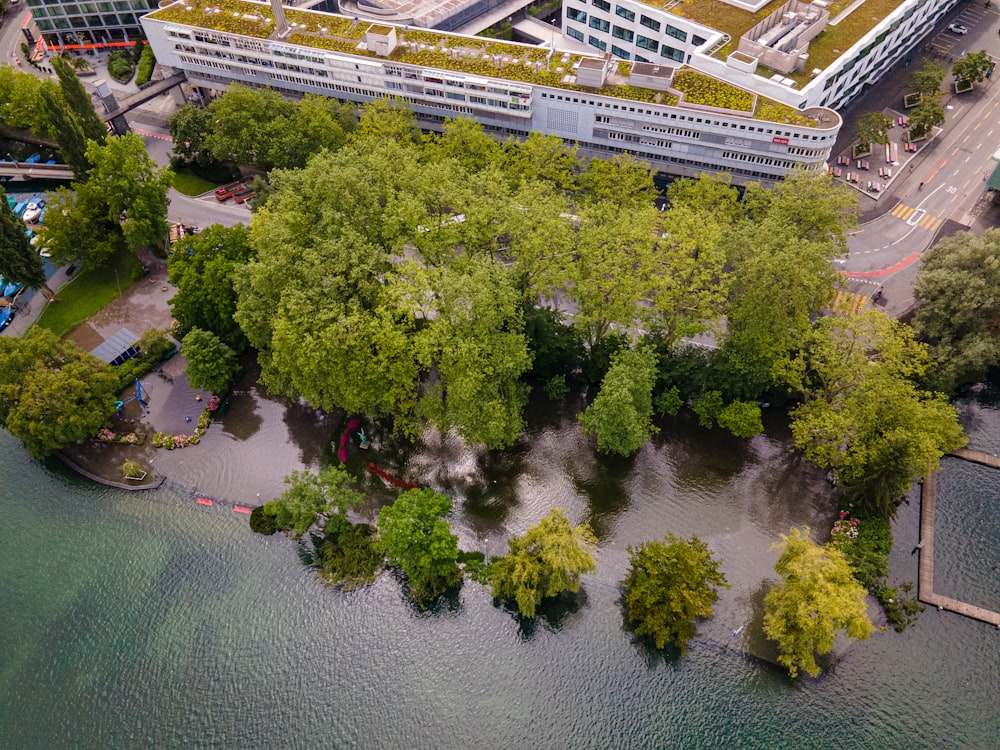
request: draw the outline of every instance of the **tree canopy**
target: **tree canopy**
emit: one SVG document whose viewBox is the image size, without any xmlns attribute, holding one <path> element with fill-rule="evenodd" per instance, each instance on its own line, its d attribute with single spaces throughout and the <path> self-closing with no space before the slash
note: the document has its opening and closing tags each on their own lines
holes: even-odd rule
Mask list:
<svg viewBox="0 0 1000 750">
<path fill-rule="evenodd" d="M 6 192 L 0 186 L 0 276 L 8 281 L 20 282 L 31 288 L 40 288 L 45 284 L 46 278 L 41 259 L 38 253 L 31 245 L 25 233 L 24 223 L 14 212 L 6 200 Z"/>
<path fill-rule="evenodd" d="M 239 365 L 235 351 L 217 337 L 214 333 L 193 327 L 182 339 L 183 353 L 187 361 L 186 375 L 191 386 L 196 389 L 204 389 L 215 394 L 225 393 L 236 375 Z"/>
<path fill-rule="evenodd" d="M 556 596 L 564 592 L 577 592 L 580 588 L 580 576 L 597 568 L 592 554 L 597 541 L 587 525 L 572 527 L 561 508 L 553 510 L 522 536 L 508 539 L 509 551 L 507 555 L 492 562 L 490 571 L 494 596 L 514 602 L 522 615 L 529 618 L 534 617 L 538 606 L 544 598 Z"/>
<path fill-rule="evenodd" d="M 952 66 L 952 72 L 957 81 L 970 82 L 982 82 L 987 74 L 994 65 L 993 61 L 988 51 L 982 49 L 981 51 L 962 55 Z"/>
<path fill-rule="evenodd" d="M 670 642 L 683 654 L 687 653 L 689 640 L 698 635 L 694 620 L 714 616 L 713 606 L 718 598 L 718 587 L 730 588 L 726 578 L 719 570 L 720 562 L 697 536 L 687 539 L 679 538 L 671 533 L 666 540 L 645 542 L 634 548 L 629 545 L 630 567 L 624 582 L 624 601 L 628 619 L 638 634 L 652 636 L 659 650 Z"/>
<path fill-rule="evenodd" d="M 868 144 L 877 143 L 881 145 L 888 143 L 886 116 L 880 111 L 873 111 L 871 112 L 866 112 L 859 117 L 855 126 L 855 135 L 860 144 Z"/>
<path fill-rule="evenodd" d="M 247 347 L 247 338 L 233 317 L 236 310 L 236 295 L 234 284 L 237 268 L 248 262 L 254 255 L 250 242 L 249 228 L 242 224 L 231 227 L 213 225 L 176 243 L 168 260 L 169 281 L 179 290 L 170 301 L 174 317 L 179 323 L 178 335 L 182 337 L 195 327 L 210 331 L 239 353 Z"/>
<path fill-rule="evenodd" d="M 643 446 L 656 430 L 651 421 L 653 413 L 652 393 L 656 378 L 656 354 L 650 349 L 639 350 L 623 349 L 613 356 L 611 366 L 601 384 L 599 393 L 594 401 L 579 417 L 584 433 L 596 437 L 598 449 L 603 452 L 613 452 L 625 456 L 630 455 Z"/>
<path fill-rule="evenodd" d="M 59 340 L 51 331 L 35 326 L 23 337 L 0 337 L 0 426 L 22 441 L 31 456 L 42 458 L 70 443 L 81 441 L 95 434 L 107 421 L 113 413 L 118 376 L 110 366 L 82 350 L 73 342 Z"/>
<path fill-rule="evenodd" d="M 915 341 L 909 328 L 873 309 L 854 317 L 823 317 L 804 339 L 802 354 L 789 361 L 785 376 L 790 385 L 805 397 L 805 401 L 791 412 L 791 428 L 795 443 L 816 465 L 832 469 L 850 499 L 876 517 L 891 518 L 911 483 L 935 469 L 942 454 L 966 443 L 956 412 L 943 395 L 920 391 L 913 381 L 924 372 L 927 348 Z"/>
<path fill-rule="evenodd" d="M 443 517 L 451 511 L 451 502 L 443 495 L 428 489 L 412 489 L 401 494 L 392 505 L 382 508 L 378 518 L 379 542 L 391 564 L 401 567 L 406 576 L 411 598 L 420 605 L 429 604 L 450 588 L 461 582 L 461 571 L 457 563 L 459 555 L 458 537 L 453 534 L 447 521 Z"/>
<path fill-rule="evenodd" d="M 989 368 L 1000 364 L 1000 297 L 995 293 L 1000 287 L 1000 230 L 992 229 L 979 238 L 965 231 L 944 239 L 924 254 L 914 288 L 915 295 L 920 302 L 913 324 L 918 337 L 928 345 L 930 357 L 933 365 L 927 374 L 932 383 L 949 393 L 961 386 L 976 382 L 984 378 Z"/>
<path fill-rule="evenodd" d="M 874 627 L 868 619 L 864 588 L 855 578 L 844 554 L 829 545 L 821 546 L 808 539 L 808 527 L 804 534 L 798 529 L 793 529 L 772 547 L 781 551 L 775 569 L 781 579 L 765 597 L 764 631 L 768 638 L 776 642 L 779 650 L 778 662 L 787 668 L 793 678 L 802 670 L 815 678 L 821 671 L 815 656 L 827 654 L 832 650 L 836 633 L 841 630 L 851 639 L 866 640 Z"/>
<path fill-rule="evenodd" d="M 359 506 L 363 500 L 362 495 L 350 486 L 350 477 L 342 466 L 328 466 L 318 473 L 306 472 L 294 472 L 283 480 L 290 487 L 280 496 L 264 505 L 264 512 L 274 518 L 277 529 L 289 531 L 297 538 L 306 533 L 316 522 L 325 521 L 328 527 L 347 524 L 346 518 L 348 511 Z"/>
</svg>

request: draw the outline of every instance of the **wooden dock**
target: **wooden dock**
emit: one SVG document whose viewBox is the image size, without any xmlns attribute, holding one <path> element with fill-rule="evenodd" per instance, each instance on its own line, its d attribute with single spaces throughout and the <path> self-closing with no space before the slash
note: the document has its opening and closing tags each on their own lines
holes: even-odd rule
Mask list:
<svg viewBox="0 0 1000 750">
<path fill-rule="evenodd" d="M 935 501 L 936 497 L 936 472 L 931 471 L 922 484 L 919 541 L 920 556 L 919 560 L 918 599 L 927 604 L 985 622 L 1000 628 L 1000 613 L 992 611 L 934 593 L 933 586 Z M 997 457 L 962 449 L 951 454 L 957 457 L 1000 468 L 1000 461 Z"/>
<path fill-rule="evenodd" d="M 993 454 L 988 454 L 967 449 L 957 449 L 948 455 L 995 468 L 1000 468 L 1000 457 Z"/>
</svg>

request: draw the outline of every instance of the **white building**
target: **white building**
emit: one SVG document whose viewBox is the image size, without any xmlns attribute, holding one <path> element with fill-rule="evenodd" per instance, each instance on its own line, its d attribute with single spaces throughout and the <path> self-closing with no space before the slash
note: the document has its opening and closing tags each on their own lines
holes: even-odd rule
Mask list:
<svg viewBox="0 0 1000 750">
<path fill-rule="evenodd" d="M 846 3 L 832 13 L 832 0 L 814 0 L 810 3 L 791 0 L 601 0 L 563 0 L 563 34 L 621 59 L 686 65 L 800 109 L 818 106 L 840 109 L 860 93 L 864 83 L 876 83 L 884 72 L 911 49 L 959 0 L 862 0 Z"/>
<path fill-rule="evenodd" d="M 241 0 L 180 0 L 141 19 L 148 39 L 159 63 L 184 71 L 193 85 L 221 91 L 233 82 L 274 89 L 292 97 L 314 92 L 360 103 L 391 96 L 409 102 L 423 128 L 438 130 L 447 118 L 472 117 L 494 136 L 524 138 L 531 132 L 553 134 L 579 146 L 582 155 L 604 157 L 628 151 L 665 173 L 688 177 L 707 171 L 729 171 L 735 181 L 773 182 L 794 167 L 822 168 L 829 155 L 842 121 L 834 111 L 820 107 L 800 111 L 681 66 L 627 63 L 603 57 L 357 20 L 348 17 Z"/>
</svg>

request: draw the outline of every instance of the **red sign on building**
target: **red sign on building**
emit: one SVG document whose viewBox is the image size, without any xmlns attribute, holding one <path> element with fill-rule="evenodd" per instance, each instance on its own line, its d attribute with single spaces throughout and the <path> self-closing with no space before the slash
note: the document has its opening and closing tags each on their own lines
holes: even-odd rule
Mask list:
<svg viewBox="0 0 1000 750">
<path fill-rule="evenodd" d="M 778 144 L 787 145 L 789 142 L 788 138 L 780 137 L 774 137 L 772 140 L 773 143 Z"/>
</svg>

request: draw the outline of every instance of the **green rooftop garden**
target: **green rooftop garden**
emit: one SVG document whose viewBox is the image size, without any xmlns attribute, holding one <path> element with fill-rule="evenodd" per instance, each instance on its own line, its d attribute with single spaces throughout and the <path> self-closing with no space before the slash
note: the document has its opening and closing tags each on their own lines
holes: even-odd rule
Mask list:
<svg viewBox="0 0 1000 750">
<path fill-rule="evenodd" d="M 575 67 L 586 55 L 551 51 L 545 48 L 481 38 L 471 38 L 419 29 L 394 29 L 398 32 L 397 46 L 388 59 L 415 65 L 579 91 L 597 91 L 577 84 Z M 274 30 L 274 19 L 269 5 L 241 0 L 183 0 L 149 14 L 151 18 L 225 32 L 268 38 Z M 749 113 L 758 119 L 802 125 L 814 124 L 794 109 L 693 70 L 685 69 L 675 74 L 674 87 L 684 93 L 684 101 Z M 369 29 L 385 30 L 389 25 L 375 25 L 341 16 L 286 8 L 286 20 L 294 26 L 287 43 L 350 54 L 380 58 L 359 43 Z M 675 94 L 628 85 L 628 63 L 619 63 L 607 84 L 598 91 L 602 94 L 630 100 L 673 106 L 679 103 Z"/>
<path fill-rule="evenodd" d="M 803 73 L 787 75 L 803 85 L 812 79 L 811 70 L 815 68 L 824 69 L 830 65 L 877 24 L 902 4 L 906 0 L 867 0 L 863 4 L 835 26 L 828 25 L 826 29 L 809 44 L 807 70 Z M 718 0 L 684 0 L 668 9 L 671 13 L 700 23 L 729 35 L 732 40 L 715 51 L 714 57 L 724 59 L 731 53 L 737 50 L 740 37 L 780 7 L 785 0 L 774 0 L 755 14 Z M 837 16 L 851 4 L 852 0 L 838 0 L 829 7 L 831 20 L 836 20 Z M 656 5 L 661 0 L 644 0 Z"/>
</svg>

